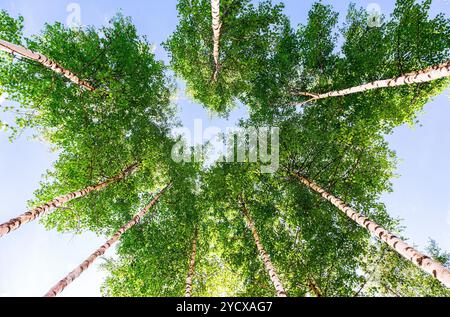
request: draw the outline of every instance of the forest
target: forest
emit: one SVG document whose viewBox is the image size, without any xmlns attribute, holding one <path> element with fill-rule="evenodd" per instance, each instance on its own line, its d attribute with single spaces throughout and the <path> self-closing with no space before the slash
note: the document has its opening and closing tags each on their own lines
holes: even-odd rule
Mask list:
<svg viewBox="0 0 450 317">
<path fill-rule="evenodd" d="M 72 28 L 59 22 L 48 24 L 38 34 L 24 36 L 24 18 L 0 9 L 0 95 L 7 94 L 10 106 L 0 106 L 0 110 L 15 114 L 15 123 L 0 122 L 0 133 L 6 133 L 12 143 L 26 130 L 32 129 L 59 154 L 53 168 L 47 171 L 29 203 L 29 210 L 8 221 L 0 215 L 0 240 L 33 221 L 39 221 L 46 229 L 79 234 L 92 231 L 107 241 L 64 277 L 59 275 L 45 296 L 56 297 L 110 248 L 116 248 L 117 257 L 101 265 L 108 275 L 100 290 L 106 297 L 207 297 L 211 296 L 260 297 L 450 297 L 450 254 L 432 240 L 424 251 L 407 241 L 401 221 L 391 215 L 380 197 L 391 190 L 399 160 L 385 139 L 399 125 L 418 125 L 418 115 L 429 101 L 450 87 L 450 19 L 443 14 L 430 16 L 431 0 L 397 0 L 392 14 L 379 16 L 379 23 L 373 27 L 367 10 L 350 3 L 342 25 L 334 7 L 317 0 L 309 9 L 307 22 L 294 27 L 280 2 L 241 0 L 178 0 L 178 26 L 162 45 L 170 57 L 170 64 L 156 59 L 150 39 L 141 35 L 131 18 L 119 12 L 103 27 Z M 239 123 L 241 129 L 279 128 L 278 170 L 264 173 L 265 162 L 246 157 L 244 161 L 231 163 L 222 157 L 209 165 L 207 155 L 198 160 L 174 161 L 172 152 L 180 142 L 195 152 L 194 146 L 172 132 L 180 125 L 176 96 L 179 80 L 185 83 L 188 96 L 216 116 L 225 118 L 240 105 L 244 105 L 250 116 Z M 275 143 L 255 145 L 274 151 Z M 250 149 L 251 138 L 237 140 Z M 422 186 L 434 187 L 432 179 L 426 179 Z"/>
</svg>

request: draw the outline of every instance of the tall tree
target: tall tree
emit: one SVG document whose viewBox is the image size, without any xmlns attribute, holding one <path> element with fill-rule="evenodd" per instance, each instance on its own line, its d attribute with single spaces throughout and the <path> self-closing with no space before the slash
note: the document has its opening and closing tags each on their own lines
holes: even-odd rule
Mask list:
<svg viewBox="0 0 450 317">
<path fill-rule="evenodd" d="M 219 59 L 220 51 L 220 45 L 221 29 L 222 25 L 220 19 L 220 0 L 211 0 L 212 23 L 213 33 L 213 54 L 215 66 L 213 77 L 213 81 L 217 81 L 218 74 L 220 70 L 220 63 Z"/>
<path fill-rule="evenodd" d="M 245 202 L 242 197 L 239 197 L 239 202 L 243 213 L 247 223 L 252 233 L 258 250 L 266 268 L 272 282 L 277 293 L 277 297 L 286 297 L 287 295 L 272 263 L 269 256 L 265 250 L 260 240 L 258 232 L 252 219 L 246 206 Z"/>
<path fill-rule="evenodd" d="M 443 78 L 450 77 L 450 61 L 449 61 L 442 64 L 433 66 L 422 70 L 413 72 L 405 75 L 390 79 L 380 80 L 362 85 L 341 90 L 318 94 L 301 92 L 297 93 L 300 95 L 313 97 L 304 103 L 310 102 L 330 97 L 339 97 L 351 94 L 363 92 L 370 90 L 388 87 L 394 87 L 409 84 L 419 84 Z M 303 103 L 299 105 L 305 104 Z"/>
<path fill-rule="evenodd" d="M 45 296 L 48 297 L 54 297 L 60 293 L 71 283 L 85 271 L 97 258 L 105 253 L 113 244 L 117 242 L 124 233 L 131 228 L 143 218 L 153 206 L 157 203 L 159 199 L 164 193 L 168 189 L 173 185 L 170 182 L 166 187 L 161 190 L 148 205 L 144 208 L 130 221 L 125 225 L 120 228 L 114 235 L 114 236 L 98 249 L 81 264 L 77 267 L 48 291 Z"/>
<path fill-rule="evenodd" d="M 410 261 L 406 261 L 402 256 L 385 243 L 377 243 L 369 246 L 370 250 L 366 257 L 367 265 L 365 277 L 361 282 L 360 286 L 356 288 L 353 296 L 379 296 L 402 297 L 448 297 L 450 294 L 450 289 L 445 287 L 440 281 L 432 277 L 427 273 L 420 269 Z M 449 268 L 450 254 L 442 251 L 431 238 L 425 252 L 434 260 Z"/>
<path fill-rule="evenodd" d="M 174 182 L 169 195 L 159 202 L 157 213 L 136 225 L 135 229 L 128 232 L 121 240 L 117 248 L 118 259 L 110 260 L 103 266 L 109 274 L 102 287 L 102 293 L 107 296 L 170 297 L 180 297 L 185 295 L 186 289 L 187 266 L 186 259 L 192 258 L 192 239 L 195 235 L 195 228 L 198 227 L 197 254 L 201 253 L 202 257 L 197 257 L 195 265 L 195 289 L 191 289 L 191 294 L 200 295 L 204 289 L 203 260 L 210 247 L 208 242 L 210 238 L 209 233 L 204 233 L 204 216 L 201 210 L 197 194 L 199 166 L 195 164 L 178 164 L 172 163 L 166 177 Z"/>
<path fill-rule="evenodd" d="M 276 254 L 277 266 L 285 277 L 283 281 L 291 296 L 303 296 L 308 293 L 313 296 L 317 296 L 311 288 L 311 280 L 317 287 L 323 296 L 354 296 L 363 283 L 369 280 L 371 294 L 384 295 L 383 284 L 380 279 L 371 283 L 372 269 L 365 266 L 365 258 L 373 255 L 374 259 L 383 258 L 383 252 L 369 247 L 375 244 L 366 231 L 350 223 L 346 218 L 333 211 L 332 205 L 321 201 L 305 187 L 295 187 L 295 183 L 282 184 L 277 178 L 283 179 L 286 175 L 281 174 L 270 180 L 266 179 L 270 187 L 263 185 L 254 178 L 242 186 L 246 188 L 258 188 L 262 193 L 252 200 L 260 203 L 268 197 L 271 201 L 264 206 L 265 214 L 258 214 L 259 226 L 280 220 L 280 226 L 270 225 L 270 236 L 274 237 L 276 248 L 271 248 L 271 254 Z M 363 121 L 343 120 L 341 116 L 336 117 L 336 108 L 324 109 L 317 107 L 307 107 L 300 113 L 294 113 L 287 110 L 272 117 L 270 123 L 284 131 L 280 136 L 280 165 L 295 170 L 306 170 L 330 192 L 335 192 L 385 228 L 397 232 L 401 232 L 397 221 L 389 217 L 384 206 L 380 201 L 380 194 L 391 189 L 389 181 L 395 168 L 395 154 L 389 150 L 382 134 L 374 130 Z M 402 294 L 445 294 L 444 286 L 429 275 L 422 277 L 425 285 L 433 285 L 433 291 L 429 291 L 414 279 L 409 282 L 404 278 Z M 252 115 L 252 119 L 247 124 L 251 126 L 264 124 L 263 117 Z M 411 264 L 410 272 L 419 278 L 421 270 Z M 335 101 L 329 103 L 335 107 L 341 104 Z M 389 281 L 395 281 L 394 271 Z M 276 217 L 269 217 L 274 209 Z M 402 258 L 402 265 L 407 265 L 407 261 Z"/>
<path fill-rule="evenodd" d="M 105 27 L 73 31 L 60 24 L 47 25 L 40 35 L 23 38 L 21 18 L 13 19 L 0 10 L 0 38 L 43 54 L 60 63 L 97 88 L 89 94 L 57 78 L 56 73 L 30 60 L 17 61 L 11 54 L 0 51 L 0 90 L 19 103 L 7 109 L 17 111 L 17 128 L 32 127 L 61 154 L 36 194 L 35 205 L 105 179 L 130 162 L 141 163 L 137 172 L 108 188 L 69 202 L 43 219 L 45 226 L 67 232 L 88 230 L 111 236 L 148 202 L 148 193 L 172 181 L 171 193 L 161 201 L 152 217 L 144 217 L 121 237 L 117 248 L 118 260 L 108 260 L 104 266 L 109 274 L 101 290 L 108 296 L 182 296 L 188 291 L 200 296 L 274 296 L 273 284 L 280 286 L 278 294 L 287 292 L 291 296 L 366 296 L 383 295 L 406 296 L 449 295 L 443 285 L 352 222 L 308 186 L 300 186 L 290 173 L 299 170 L 364 215 L 391 232 L 401 232 L 398 221 L 390 217 L 379 196 L 390 189 L 396 161 L 384 138 L 396 126 L 412 122 L 427 101 L 447 87 L 447 79 L 366 91 L 341 98 L 323 98 L 300 109 L 292 107 L 306 99 L 298 93 L 340 91 L 449 62 L 450 23 L 442 14 L 429 19 L 429 0 L 419 3 L 412 0 L 397 1 L 394 13 L 377 28 L 367 26 L 367 11 L 350 6 L 345 24 L 339 29 L 337 14 L 331 6 L 315 3 L 308 15 L 308 23 L 294 32 L 280 5 L 266 1 L 254 6 L 250 0 L 195 1 L 179 0 L 180 25 L 165 45 L 172 57 L 171 65 L 176 74 L 187 81 L 189 93 L 209 109 L 226 114 L 238 100 L 250 109 L 250 119 L 239 123 L 243 127 L 275 126 L 280 128 L 280 170 L 268 175 L 261 172 L 262 163 L 215 164 L 204 169 L 198 164 L 175 164 L 171 159 L 171 150 L 176 142 L 169 135 L 176 122 L 170 99 L 173 88 L 165 66 L 151 52 L 148 41 L 139 36 L 131 20 L 118 15 Z M 193 259 L 193 253 L 203 254 L 195 259 L 195 290 L 186 277 L 186 259 Z M 448 268 L 448 260 L 434 245 L 431 257 Z M 239 194 L 246 198 L 247 217 L 242 221 L 242 206 L 235 201 Z M 72 278 L 89 265 L 98 252 L 71 273 Z M 219 37 L 211 29 L 212 16 L 219 18 Z M 199 229 L 197 240 L 192 239 L 196 225 Z"/>
<path fill-rule="evenodd" d="M 179 24 L 176 30 L 164 45 L 171 55 L 171 66 L 177 75 L 187 82 L 187 88 L 190 95 L 211 110 L 222 114 L 227 113 L 235 106 L 235 99 L 243 95 L 248 91 L 247 87 L 251 86 L 259 69 L 263 68 L 273 51 L 273 43 L 278 42 L 278 37 L 289 24 L 288 19 L 281 13 L 283 5 L 273 5 L 267 0 L 260 3 L 256 6 L 252 4 L 250 0 L 220 0 L 220 7 L 217 11 L 218 1 L 202 0 L 198 1 L 180 0 L 177 5 L 179 16 Z M 211 36 L 211 11 L 214 15 L 213 36 Z"/>
<path fill-rule="evenodd" d="M 81 79 L 69 70 L 65 69 L 56 62 L 51 60 L 42 54 L 31 51 L 22 46 L 11 43 L 4 40 L 0 39 L 0 50 L 4 50 L 8 53 L 20 55 L 22 57 L 35 61 L 39 63 L 55 72 L 63 75 L 71 81 L 76 84 L 83 87 L 90 91 L 96 90 L 93 86 Z"/>
<path fill-rule="evenodd" d="M 34 220 L 40 216 L 48 212 L 52 209 L 57 208 L 74 199 L 80 198 L 85 196 L 92 192 L 101 190 L 110 185 L 119 181 L 123 179 L 132 173 L 139 167 L 137 163 L 128 167 L 117 175 L 113 177 L 95 185 L 89 186 L 85 188 L 56 198 L 51 201 L 46 203 L 31 210 L 7 222 L 0 225 L 0 237 L 5 235 L 14 230 L 18 229 L 22 225 Z"/>
<path fill-rule="evenodd" d="M 325 199 L 329 201 L 340 210 L 359 225 L 369 230 L 372 234 L 385 242 L 405 258 L 409 260 L 419 267 L 433 276 L 449 288 L 450 288 L 450 270 L 444 267 L 442 264 L 435 261 L 415 249 L 393 234 L 353 209 L 340 199 L 329 193 L 312 181 L 297 173 L 293 175 L 302 183 L 319 194 Z"/>
<path fill-rule="evenodd" d="M 8 33 L 2 37 L 57 61 L 98 88 L 90 93 L 82 93 L 78 87 L 59 80 L 54 72 L 37 63 L 14 60 L 10 54 L 0 51 L 0 84 L 13 103 L 7 110 L 15 113 L 17 129 L 34 128 L 40 138 L 50 143 L 53 150 L 59 152 L 59 157 L 51 170 L 46 173 L 44 181 L 36 192 L 31 205 L 41 205 L 78 188 L 84 188 L 108 177 L 132 162 L 140 162 L 140 167 L 134 178 L 129 178 L 103 191 L 86 196 L 81 200 L 70 201 L 63 209 L 56 210 L 43 220 L 47 228 L 56 228 L 61 231 L 74 231 L 93 230 L 103 234 L 109 233 L 129 219 L 141 202 L 142 192 L 150 191 L 168 181 L 165 177 L 170 161 L 170 153 L 174 140 L 167 136 L 176 123 L 171 97 L 173 86 L 163 63 L 155 59 L 149 41 L 138 34 L 130 19 L 119 14 L 114 17 L 107 26 L 99 28 L 89 27 L 75 31 L 59 23 L 47 25 L 40 34 L 26 38 L 19 36 L 15 39 L 8 38 Z"/>
<path fill-rule="evenodd" d="M 189 265 L 188 275 L 186 281 L 186 288 L 185 297 L 191 297 L 192 293 L 192 282 L 195 272 L 195 266 L 197 251 L 197 246 L 198 230 L 196 227 L 195 231 L 192 246 L 192 251 L 190 260 Z"/>
</svg>

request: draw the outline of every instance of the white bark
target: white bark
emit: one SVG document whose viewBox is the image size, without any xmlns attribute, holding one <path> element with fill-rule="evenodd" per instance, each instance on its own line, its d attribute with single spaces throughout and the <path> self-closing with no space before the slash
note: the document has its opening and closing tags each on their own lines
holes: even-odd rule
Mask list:
<svg viewBox="0 0 450 317">
<path fill-rule="evenodd" d="M 94 91 L 95 88 L 85 81 L 80 79 L 80 78 L 70 71 L 64 68 L 54 61 L 50 60 L 45 56 L 39 53 L 34 52 L 23 47 L 0 39 L 0 49 L 9 53 L 13 53 L 29 59 L 40 63 L 46 67 L 57 73 L 61 74 L 67 78 L 74 83 L 85 88 L 90 91 Z"/>
<path fill-rule="evenodd" d="M 211 0 L 212 17 L 213 39 L 214 46 L 213 49 L 213 56 L 215 65 L 215 69 L 213 77 L 213 80 L 216 81 L 220 70 L 220 63 L 219 58 L 221 30 L 222 24 L 220 20 L 220 0 Z"/>
<path fill-rule="evenodd" d="M 99 257 L 103 255 L 113 244 L 117 242 L 124 233 L 138 223 L 158 201 L 165 191 L 173 185 L 170 183 L 162 190 L 155 197 L 147 206 L 143 209 L 129 222 L 118 230 L 111 239 L 110 239 L 86 259 L 83 263 L 78 266 L 64 278 L 51 288 L 43 297 L 54 297 L 60 293 L 71 283 L 77 278 L 86 270 L 87 270 L 92 263 Z"/>
<path fill-rule="evenodd" d="M 363 228 L 365 228 L 372 234 L 388 244 L 393 249 L 405 258 L 413 263 L 424 271 L 430 274 L 441 282 L 447 287 L 450 288 L 450 271 L 441 264 L 418 251 L 408 244 L 376 223 L 365 217 L 347 205 L 340 199 L 327 192 L 315 183 L 296 173 L 293 175 L 302 183 L 319 194 L 325 199 L 329 201 L 341 211 Z"/>
<path fill-rule="evenodd" d="M 301 106 L 309 102 L 310 102 L 331 97 L 338 97 L 347 95 L 381 88 L 401 86 L 407 84 L 416 84 L 428 82 L 446 77 L 450 77 L 450 61 L 418 71 L 414 72 L 398 77 L 384 80 L 380 80 L 358 86 L 336 91 L 333 91 L 321 94 L 317 94 L 305 92 L 300 92 L 299 95 L 313 97 L 309 100 L 298 105 Z"/>
</svg>

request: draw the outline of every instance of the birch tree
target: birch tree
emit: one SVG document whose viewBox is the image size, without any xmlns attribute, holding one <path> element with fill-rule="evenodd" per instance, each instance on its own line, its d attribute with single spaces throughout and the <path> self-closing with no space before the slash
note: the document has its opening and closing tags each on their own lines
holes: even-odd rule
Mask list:
<svg viewBox="0 0 450 317">
<path fill-rule="evenodd" d="M 433 260 L 415 249 L 390 232 L 381 227 L 376 223 L 365 217 L 347 205 L 340 199 L 327 192 L 315 183 L 298 174 L 295 174 L 299 181 L 310 188 L 315 191 L 338 208 L 341 211 L 361 226 L 367 228 L 372 234 L 385 242 L 405 258 L 409 260 L 419 267 L 439 280 L 446 286 L 450 288 L 450 271 L 441 264 Z"/>
<path fill-rule="evenodd" d="M 113 244 L 117 242 L 124 233 L 130 229 L 146 215 L 149 211 L 158 201 L 165 191 L 169 189 L 173 184 L 169 184 L 164 188 L 163 188 L 147 206 L 143 209 L 130 221 L 119 229 L 114 235 L 114 236 L 98 249 L 81 264 L 72 271 L 64 278 L 52 287 L 45 295 L 45 297 L 54 297 L 60 293 L 71 283 L 85 271 L 95 260 L 106 252 Z"/>
<path fill-rule="evenodd" d="M 192 247 L 192 252 L 190 260 L 189 265 L 188 275 L 186 279 L 186 288 L 185 297 L 191 297 L 192 293 L 192 282 L 195 272 L 195 265 L 197 253 L 197 246 L 198 230 L 196 227 L 193 240 Z"/>
<path fill-rule="evenodd" d="M 102 182 L 68 194 L 57 198 L 43 205 L 37 207 L 7 222 L 0 225 L 0 237 L 5 235 L 27 223 L 34 220 L 40 216 L 51 211 L 51 209 L 60 207 L 74 199 L 80 198 L 87 195 L 92 192 L 99 191 L 116 182 L 120 181 L 132 173 L 136 170 L 138 166 L 137 164 L 133 164 L 120 173 L 114 177 Z"/>
<path fill-rule="evenodd" d="M 211 0 L 212 23 L 213 33 L 213 55 L 215 66 L 213 77 L 213 81 L 217 81 L 218 74 L 220 70 L 220 63 L 219 59 L 220 55 L 220 45 L 221 29 L 222 25 L 220 19 L 220 0 Z"/>
<path fill-rule="evenodd" d="M 278 297 L 286 297 L 286 293 L 273 265 L 271 261 L 269 256 L 265 250 L 260 240 L 258 232 L 246 206 L 245 202 L 242 197 L 239 197 L 239 203 L 247 223 L 250 229 L 255 240 L 255 243 L 257 247 L 264 264 L 276 291 Z"/>
<path fill-rule="evenodd" d="M 254 79 L 258 69 L 262 68 L 268 58 L 273 52 L 273 43 L 277 42 L 279 35 L 289 25 L 286 17 L 281 13 L 282 5 L 272 5 L 270 1 L 265 1 L 256 6 L 247 0 L 228 0 L 214 1 L 206 0 L 196 1 L 180 0 L 177 6 L 180 20 L 176 30 L 164 44 L 170 55 L 172 68 L 178 76 L 186 81 L 189 94 L 195 99 L 213 111 L 223 114 L 228 112 L 235 104 L 235 99 L 245 94 Z M 211 27 L 211 17 L 213 11 L 213 27 Z"/>
<path fill-rule="evenodd" d="M 450 61 L 449 61 L 442 64 L 433 66 L 416 72 L 390 79 L 381 80 L 370 83 L 337 91 L 333 91 L 321 94 L 308 93 L 304 92 L 299 92 L 300 95 L 312 97 L 312 98 L 306 102 L 310 102 L 331 97 L 340 97 L 351 94 L 358 93 L 362 93 L 370 90 L 384 88 L 395 87 L 410 84 L 417 84 L 424 83 L 444 78 L 450 77 Z"/>
<path fill-rule="evenodd" d="M 39 63 L 57 73 L 61 74 L 67 78 L 74 83 L 90 91 L 96 90 L 95 88 L 85 81 L 81 79 L 69 70 L 65 69 L 56 62 L 51 60 L 45 56 L 39 53 L 29 50 L 24 47 L 8 42 L 4 40 L 0 39 L 0 50 L 25 58 L 35 61 Z"/>
</svg>

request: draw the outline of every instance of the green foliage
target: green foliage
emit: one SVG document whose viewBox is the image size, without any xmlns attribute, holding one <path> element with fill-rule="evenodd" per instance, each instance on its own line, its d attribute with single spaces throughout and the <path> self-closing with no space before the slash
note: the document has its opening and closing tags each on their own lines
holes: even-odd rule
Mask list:
<svg viewBox="0 0 450 317">
<path fill-rule="evenodd" d="M 12 100 L 17 102 L 23 115 L 17 114 L 16 122 L 20 128 L 33 127 L 47 140 L 51 143 L 60 154 L 53 171 L 49 172 L 33 203 L 44 202 L 57 196 L 92 185 L 115 175 L 136 161 L 140 164 L 138 173 L 128 180 L 112 186 L 105 191 L 89 195 L 86 199 L 72 202 L 65 209 L 59 210 L 48 217 L 46 223 L 48 227 L 56 227 L 60 230 L 80 230 L 84 229 L 105 231 L 122 225 L 126 219 L 130 219 L 140 201 L 140 194 L 150 192 L 168 182 L 167 171 L 170 165 L 170 152 L 173 142 L 167 135 L 173 125 L 174 108 L 169 101 L 173 90 L 171 80 L 166 74 L 166 69 L 162 62 L 156 61 L 146 39 L 138 36 L 135 28 L 130 19 L 118 15 L 111 20 L 110 25 L 97 30 L 90 27 L 82 31 L 74 31 L 58 23 L 46 26 L 41 34 L 21 41 L 29 48 L 45 55 L 94 85 L 97 89 L 93 92 L 86 91 L 38 63 L 27 61 L 13 61 L 9 58 L 1 59 L 5 66 L 0 75 L 0 84 Z"/>
<path fill-rule="evenodd" d="M 312 81 L 327 85 L 330 75 L 334 70 L 336 61 L 336 57 L 333 53 L 336 44 L 337 36 L 334 32 L 337 22 L 338 14 L 332 10 L 332 7 L 319 2 L 314 4 L 308 15 L 308 24 L 304 26 L 300 26 L 298 30 L 299 41 L 301 49 L 301 59 L 304 73 L 313 73 Z"/>
<path fill-rule="evenodd" d="M 39 64 L 0 52 L 0 92 L 7 92 L 14 105 L 3 109 L 17 114 L 13 137 L 23 129 L 32 128 L 59 153 L 58 160 L 47 174 L 30 205 L 35 205 L 110 178 L 131 164 L 139 163 L 139 170 L 123 180 L 65 205 L 44 218 L 45 227 L 76 233 L 89 231 L 109 236 L 152 200 L 156 192 L 172 181 L 173 186 L 135 227 L 124 234 L 117 249 L 118 259 L 108 259 L 104 267 L 110 273 L 101 290 L 105 296 L 183 296 L 195 232 L 198 228 L 198 245 L 193 290 L 193 296 L 272 296 L 276 294 L 245 220 L 238 197 L 242 197 L 263 243 L 289 296 L 362 296 L 449 296 L 448 290 L 372 237 L 330 204 L 293 179 L 293 172 L 302 173 L 387 229 L 401 234 L 400 222 L 391 218 L 380 200 L 382 193 L 390 191 L 397 160 L 384 138 L 396 126 L 414 122 L 417 114 L 429 100 L 447 86 L 448 80 L 373 91 L 336 98 L 323 99 L 300 109 L 291 106 L 305 99 L 301 92 L 317 93 L 350 87 L 426 68 L 449 59 L 450 21 L 441 15 L 431 19 L 428 15 L 430 2 L 398 1 L 390 19 L 383 17 L 381 27 L 371 28 L 367 25 L 367 12 L 350 5 L 344 26 L 338 26 L 338 16 L 331 6 L 316 2 L 309 11 L 307 23 L 294 30 L 280 5 L 265 1 L 256 6 L 249 0 L 221 0 L 220 71 L 217 80 L 213 80 L 214 66 L 210 0 L 179 0 L 178 7 L 180 21 L 177 29 L 164 45 L 171 57 L 171 69 L 186 81 L 190 95 L 209 109 L 226 115 L 239 100 L 250 108 L 250 119 L 240 122 L 241 127 L 280 127 L 280 169 L 274 174 L 261 174 L 261 163 L 216 163 L 206 169 L 201 163 L 177 164 L 170 157 L 176 141 L 169 134 L 177 124 L 175 108 L 169 101 L 175 85 L 165 65 L 155 59 L 147 39 L 140 36 L 129 18 L 117 14 L 106 27 L 72 30 L 59 23 L 47 25 L 40 34 L 27 38 L 22 36 L 23 18 L 11 18 L 5 11 L 0 11 L 0 37 L 46 55 L 94 86 L 97 90 L 89 92 Z M 448 266 L 449 256 L 432 241 L 428 250 L 432 257 Z"/>
<path fill-rule="evenodd" d="M 22 16 L 20 16 L 16 19 L 12 17 L 4 10 L 0 10 L 0 38 L 7 41 L 11 42 L 16 43 L 20 42 L 20 39 L 22 35 L 23 24 L 24 20 Z"/>
<path fill-rule="evenodd" d="M 180 0 L 177 6 L 180 20 L 176 30 L 164 45 L 171 55 L 171 67 L 176 73 L 187 82 L 187 88 L 192 97 L 210 109 L 219 113 L 227 113 L 235 104 L 236 99 L 248 92 L 252 84 L 258 75 L 258 70 L 263 68 L 269 63 L 270 57 L 275 51 L 279 37 L 289 30 L 289 23 L 286 18 L 281 12 L 283 5 L 272 5 L 270 1 L 263 1 L 255 6 L 248 0 L 220 0 L 220 7 L 221 13 L 220 18 L 222 24 L 220 42 L 220 71 L 217 81 L 212 80 L 215 69 L 213 54 L 213 46 L 211 10 L 210 0 Z"/>
<path fill-rule="evenodd" d="M 428 16 L 430 0 L 419 4 L 412 0 L 410 1 L 397 1 L 395 9 L 390 20 L 383 18 L 381 26 L 372 28 L 367 25 L 367 12 L 363 9 L 359 9 L 350 4 L 345 25 L 338 30 L 343 42 L 339 53 L 335 45 L 338 35 L 335 31 L 336 25 L 336 15 L 329 6 L 317 3 L 311 9 L 307 25 L 301 27 L 298 32 L 303 54 L 299 66 L 301 72 L 300 77 L 293 85 L 293 98 L 290 104 L 306 98 L 297 96 L 296 92 L 321 93 L 361 85 L 372 81 L 391 78 L 439 64 L 450 59 L 450 44 L 448 40 L 450 32 L 450 21 L 441 14 L 432 19 Z M 413 123 L 417 114 L 430 99 L 444 90 L 448 86 L 449 80 L 445 79 L 429 83 L 402 86 L 346 96 L 335 100 L 324 100 L 316 102 L 319 108 L 331 108 L 337 118 L 342 117 L 350 122 L 364 121 L 376 132 L 382 130 L 387 133 L 394 127 L 406 123 Z"/>
<path fill-rule="evenodd" d="M 364 279 L 364 282 L 359 289 L 358 296 L 372 296 L 376 295 L 380 296 L 401 297 L 450 297 L 450 290 L 444 287 L 432 277 L 420 270 L 410 262 L 404 260 L 395 252 L 384 245 L 380 246 L 370 246 L 372 254 L 366 260 L 369 273 Z M 430 240 L 427 250 L 428 254 L 434 259 L 444 264 L 448 269 L 449 265 L 449 254 L 441 251 L 434 241 Z"/>
</svg>

